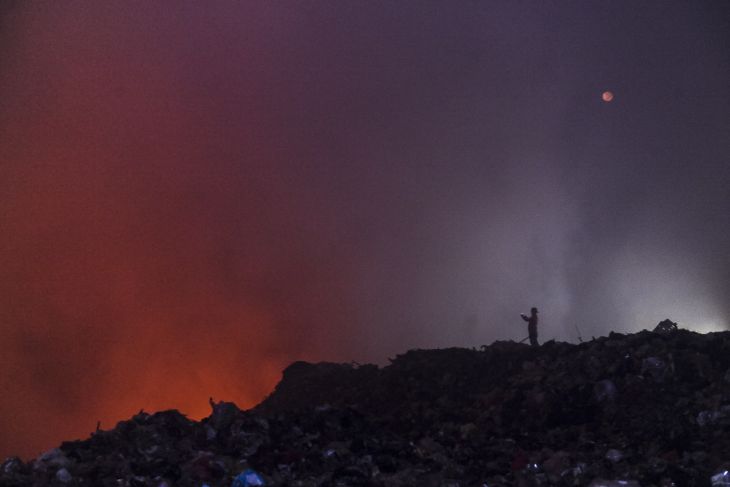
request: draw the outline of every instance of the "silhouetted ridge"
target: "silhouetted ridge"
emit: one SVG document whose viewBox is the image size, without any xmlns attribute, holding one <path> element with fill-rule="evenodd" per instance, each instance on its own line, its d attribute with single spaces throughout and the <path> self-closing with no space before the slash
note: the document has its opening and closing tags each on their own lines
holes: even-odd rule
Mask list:
<svg viewBox="0 0 730 487">
<path fill-rule="evenodd" d="M 679 329 L 669 321 L 652 332 L 616 334 L 576 345 L 549 342 L 538 348 L 512 342 L 499 342 L 477 349 L 412 350 L 392 359 L 389 366 L 295 362 L 287 368 L 272 394 L 251 411 L 240 411 L 232 402 L 213 403 L 213 414 L 197 423 L 174 411 L 138 415 L 109 431 L 100 431 L 83 441 L 68 442 L 27 464 L 11 458 L 0 469 L 0 485 L 73 485 L 186 486 L 231 486 L 232 477 L 249 467 L 258 471 L 269 485 L 465 486 L 550 485 L 710 485 L 710 477 L 730 468 L 730 332 L 703 335 Z M 604 479 L 626 480 L 624 484 L 612 483 Z"/>
</svg>

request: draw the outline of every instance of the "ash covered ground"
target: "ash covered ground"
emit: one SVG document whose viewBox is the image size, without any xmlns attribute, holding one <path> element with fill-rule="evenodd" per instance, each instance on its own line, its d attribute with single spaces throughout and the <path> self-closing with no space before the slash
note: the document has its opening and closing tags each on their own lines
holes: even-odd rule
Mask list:
<svg viewBox="0 0 730 487">
<path fill-rule="evenodd" d="M 615 333 L 577 345 L 549 341 L 538 348 L 512 342 L 499 342 L 476 349 L 411 350 L 392 359 L 389 366 L 297 362 L 288 367 L 274 392 L 253 410 L 242 411 L 230 402 L 212 402 L 212 415 L 197 423 L 175 410 L 139 414 L 109 430 L 99 430 L 83 441 L 69 441 L 33 460 L 7 459 L 0 470 L 0 486 L 29 486 L 231 486 L 236 476 L 251 468 L 269 486 L 544 486 L 691 486 L 730 485 L 730 428 L 730 332 L 700 334 L 666 325 L 656 330 L 624 335 Z"/>
</svg>

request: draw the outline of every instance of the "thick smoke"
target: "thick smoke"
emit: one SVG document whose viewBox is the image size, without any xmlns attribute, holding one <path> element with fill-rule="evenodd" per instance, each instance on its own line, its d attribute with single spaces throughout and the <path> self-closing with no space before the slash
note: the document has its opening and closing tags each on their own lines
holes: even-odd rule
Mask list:
<svg viewBox="0 0 730 487">
<path fill-rule="evenodd" d="M 568 340 L 649 327 L 667 316 L 702 332 L 727 327 L 730 233 L 727 228 L 730 138 L 726 85 L 730 70 L 727 12 L 695 3 L 576 3 L 522 7 L 509 3 L 454 7 L 448 4 L 244 3 L 181 3 L 175 10 L 142 2 L 23 3 L 2 11 L 0 50 L 0 287 L 0 454 L 35 454 L 63 439 L 87 435 L 101 419 L 103 428 L 141 409 L 176 408 L 197 417 L 206 414 L 209 395 L 251 406 L 271 390 L 285 364 L 297 359 L 377 361 L 414 347 L 474 346 L 500 339 L 522 339 L 527 332 L 518 315 L 537 305 L 541 312 L 541 338 Z M 610 105 L 599 100 L 604 88 L 617 93 Z"/>
</svg>

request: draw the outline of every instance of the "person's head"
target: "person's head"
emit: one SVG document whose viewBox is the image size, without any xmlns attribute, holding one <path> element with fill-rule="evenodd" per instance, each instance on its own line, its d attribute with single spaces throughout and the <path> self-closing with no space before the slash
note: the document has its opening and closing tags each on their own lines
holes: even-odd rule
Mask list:
<svg viewBox="0 0 730 487">
<path fill-rule="evenodd" d="M 536 307 L 532 307 L 531 309 L 531 313 L 532 315 L 536 315 L 538 312 L 538 311 Z"/>
</svg>

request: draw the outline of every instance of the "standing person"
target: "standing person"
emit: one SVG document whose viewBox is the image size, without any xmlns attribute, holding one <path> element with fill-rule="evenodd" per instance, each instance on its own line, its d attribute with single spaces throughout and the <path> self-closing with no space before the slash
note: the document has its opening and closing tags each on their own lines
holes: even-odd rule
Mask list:
<svg viewBox="0 0 730 487">
<path fill-rule="evenodd" d="M 537 339 L 537 331 L 538 317 L 537 315 L 538 311 L 536 307 L 531 307 L 531 313 L 529 317 L 525 314 L 521 314 L 522 319 L 528 323 L 528 328 L 529 338 L 531 346 L 535 347 L 539 346 Z"/>
</svg>

